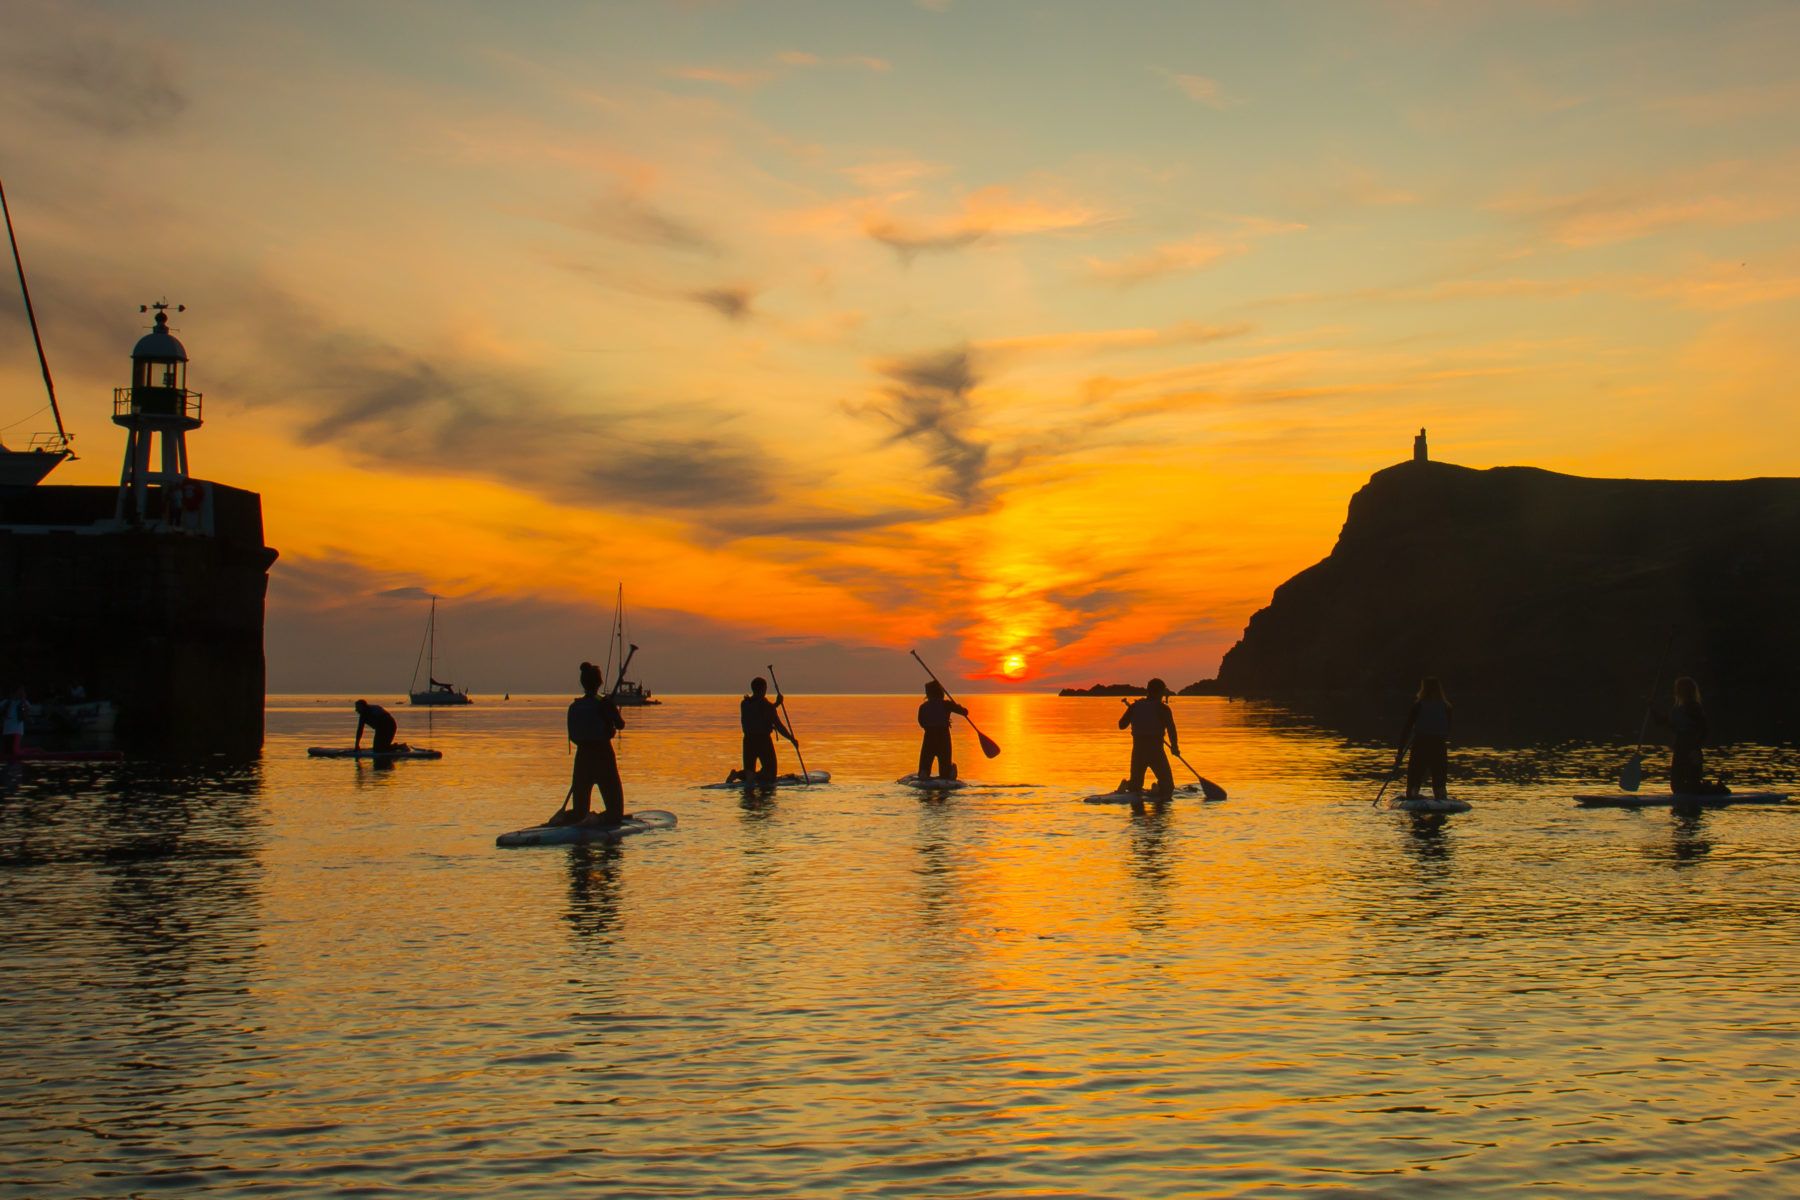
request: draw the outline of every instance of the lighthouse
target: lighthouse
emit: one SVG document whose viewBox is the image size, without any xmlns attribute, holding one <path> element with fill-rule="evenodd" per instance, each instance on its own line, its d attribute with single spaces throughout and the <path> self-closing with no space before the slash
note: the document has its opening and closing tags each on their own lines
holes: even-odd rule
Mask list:
<svg viewBox="0 0 1800 1200">
<path fill-rule="evenodd" d="M 184 346 L 168 330 L 168 303 L 140 306 L 140 313 L 155 309 L 154 328 L 138 341 L 132 353 L 133 371 L 131 387 L 115 388 L 113 422 L 129 431 L 117 502 L 116 519 L 141 527 L 184 528 L 196 523 L 205 498 L 205 485 L 190 479 L 185 434 L 202 425 L 202 394 L 186 389 L 187 355 Z M 152 469 L 152 439 L 160 439 L 159 469 Z"/>
</svg>

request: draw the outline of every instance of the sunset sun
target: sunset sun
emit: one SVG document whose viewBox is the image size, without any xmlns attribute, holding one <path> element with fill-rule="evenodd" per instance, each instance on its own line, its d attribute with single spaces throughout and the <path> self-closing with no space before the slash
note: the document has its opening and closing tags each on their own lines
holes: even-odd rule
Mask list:
<svg viewBox="0 0 1800 1200">
<path fill-rule="evenodd" d="M 1026 673 L 1027 663 L 1023 655 L 1015 653 L 1004 658 L 1001 665 L 1001 674 L 1007 678 L 1015 680 L 1020 678 Z"/>
</svg>

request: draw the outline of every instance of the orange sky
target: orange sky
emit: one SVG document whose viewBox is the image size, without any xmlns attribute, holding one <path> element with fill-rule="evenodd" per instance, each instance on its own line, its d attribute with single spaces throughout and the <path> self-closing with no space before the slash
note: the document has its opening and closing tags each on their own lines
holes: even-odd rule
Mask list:
<svg viewBox="0 0 1800 1200">
<path fill-rule="evenodd" d="M 1792 473 L 1795 316 L 1800 314 L 1798 10 L 1779 3 L 974 4 L 394 6 L 93 5 L 4 0 L 10 44 L 0 50 L 0 158 L 67 416 L 83 456 L 57 482 L 114 481 L 121 438 L 104 418 L 148 299 L 188 303 L 179 325 L 209 420 L 190 442 L 198 473 L 262 492 L 273 546 L 269 639 L 272 689 L 399 688 L 417 651 L 422 591 L 439 592 L 461 682 L 478 690 L 564 689 L 567 661 L 595 653 L 617 583 L 624 580 L 645 681 L 663 690 L 730 690 L 775 656 L 814 691 L 912 687 L 914 645 L 975 686 L 1205 677 L 1276 584 L 1329 551 L 1351 492 L 1429 425 L 1437 456 L 1474 466 L 1520 463 L 1589 474 L 1711 478 Z M 22 441 L 43 395 L 19 306 L 5 297 L 0 336 L 0 437 Z"/>
</svg>

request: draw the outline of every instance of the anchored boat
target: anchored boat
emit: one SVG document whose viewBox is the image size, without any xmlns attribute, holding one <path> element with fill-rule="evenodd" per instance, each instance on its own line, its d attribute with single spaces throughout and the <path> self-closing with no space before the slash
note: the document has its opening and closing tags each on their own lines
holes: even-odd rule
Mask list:
<svg viewBox="0 0 1800 1200">
<path fill-rule="evenodd" d="M 417 706 L 445 706 L 470 705 L 472 701 L 465 690 L 458 690 L 454 684 L 435 680 L 435 610 L 437 598 L 433 595 L 424 645 L 420 654 L 426 669 L 428 686 L 424 691 L 416 690 L 417 679 L 420 662 L 416 661 L 414 675 L 409 687 L 409 699 L 411 704 Z"/>
</svg>

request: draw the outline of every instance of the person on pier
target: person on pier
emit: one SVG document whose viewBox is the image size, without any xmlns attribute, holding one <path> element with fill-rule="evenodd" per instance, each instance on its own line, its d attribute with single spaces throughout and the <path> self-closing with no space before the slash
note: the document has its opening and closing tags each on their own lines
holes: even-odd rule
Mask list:
<svg viewBox="0 0 1800 1200">
<path fill-rule="evenodd" d="M 1161 678 L 1152 678 L 1147 685 L 1146 696 L 1131 703 L 1119 720 L 1119 729 L 1130 729 L 1133 742 L 1130 776 L 1120 790 L 1143 793 L 1146 772 L 1155 774 L 1156 784 L 1152 794 L 1158 798 L 1167 798 L 1174 793 L 1174 778 L 1168 755 L 1168 749 L 1179 755 L 1179 738 L 1171 710 L 1166 700 L 1170 690 Z"/>
<path fill-rule="evenodd" d="M 1672 732 L 1673 744 L 1670 765 L 1670 785 L 1672 793 L 1685 796 L 1716 796 L 1729 794 L 1730 790 L 1724 783 L 1705 779 L 1703 749 L 1708 733 L 1708 726 L 1697 683 L 1692 677 L 1677 678 L 1674 685 L 1674 704 L 1668 716 L 1652 713 L 1658 723 Z"/>
<path fill-rule="evenodd" d="M 404 753 L 410 749 L 409 745 L 393 741 L 397 731 L 397 720 L 383 707 L 358 698 L 353 705 L 359 717 L 354 743 L 355 749 L 361 750 L 361 740 L 365 727 L 371 731 L 372 737 L 371 751 L 375 754 Z"/>
<path fill-rule="evenodd" d="M 1421 682 L 1420 689 L 1401 732 L 1401 754 L 1405 755 L 1410 744 L 1406 800 L 1420 800 L 1420 788 L 1426 775 L 1430 774 L 1435 799 L 1443 802 L 1447 797 L 1447 745 L 1451 734 L 1453 711 L 1439 678 L 1426 676 Z"/>
<path fill-rule="evenodd" d="M 934 679 L 926 683 L 924 690 L 926 699 L 919 707 L 917 720 L 924 733 L 916 772 L 919 778 L 955 779 L 958 771 L 954 762 L 950 728 L 952 714 L 968 715 L 967 709 L 948 698 L 942 685 Z"/>
<path fill-rule="evenodd" d="M 772 701 L 767 698 L 768 683 L 763 677 L 755 677 L 751 683 L 751 694 L 743 697 L 740 703 L 740 721 L 742 733 L 742 770 L 729 773 L 728 780 L 749 786 L 773 787 L 777 778 L 777 770 L 773 734 L 778 732 L 797 748 L 797 740 L 780 718 L 779 707 L 782 700 L 780 694 Z"/>
<path fill-rule="evenodd" d="M 624 819 L 624 796 L 612 739 L 625 727 L 621 713 L 611 697 L 598 694 L 604 678 L 601 669 L 592 662 L 581 662 L 578 676 L 584 694 L 571 703 L 567 711 L 567 737 L 576 746 L 568 807 L 554 816 L 548 824 L 558 825 L 578 823 L 590 819 L 592 792 L 597 785 L 603 801 L 603 812 L 596 823 L 604 826 L 620 824 Z"/>
</svg>

